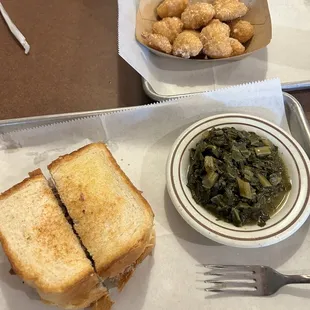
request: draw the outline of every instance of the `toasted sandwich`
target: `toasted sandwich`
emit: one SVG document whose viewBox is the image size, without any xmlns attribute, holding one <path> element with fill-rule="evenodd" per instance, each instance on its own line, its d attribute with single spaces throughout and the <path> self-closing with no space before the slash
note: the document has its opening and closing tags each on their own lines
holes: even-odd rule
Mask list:
<svg viewBox="0 0 310 310">
<path fill-rule="evenodd" d="M 153 227 L 154 215 L 148 203 L 120 168 L 104 143 L 95 143 L 86 146 L 70 154 L 59 158 L 48 166 L 56 188 L 54 193 L 40 170 L 30 173 L 29 177 L 0 195 L 0 241 L 15 273 L 36 290 L 44 302 L 68 309 L 77 309 L 92 306 L 92 310 L 109 310 L 113 303 L 106 288 L 101 282 L 113 283 L 121 290 L 133 274 L 137 265 L 143 261 L 152 251 L 155 244 L 155 235 Z M 62 202 L 61 206 L 57 199 L 58 195 Z"/>
<path fill-rule="evenodd" d="M 13 271 L 31 286 L 35 288 L 43 301 L 64 308 L 73 309 L 84 308 L 102 297 L 106 299 L 107 291 L 96 274 L 90 260 L 88 259 L 81 246 L 78 238 L 75 234 L 71 226 L 66 219 L 60 206 L 41 171 L 37 170 L 29 175 L 31 176 L 0 195 L 0 239 L 3 249 L 11 264 Z"/>
<path fill-rule="evenodd" d="M 74 223 L 74 227 L 79 237 L 94 261 L 95 270 L 103 280 L 109 279 L 115 281 L 121 289 L 131 276 L 137 264 L 141 262 L 153 249 L 155 242 L 155 235 L 153 229 L 154 216 L 151 207 L 121 169 L 104 143 L 92 143 L 72 153 L 59 158 L 50 164 L 48 168 L 60 197 Z"/>
</svg>

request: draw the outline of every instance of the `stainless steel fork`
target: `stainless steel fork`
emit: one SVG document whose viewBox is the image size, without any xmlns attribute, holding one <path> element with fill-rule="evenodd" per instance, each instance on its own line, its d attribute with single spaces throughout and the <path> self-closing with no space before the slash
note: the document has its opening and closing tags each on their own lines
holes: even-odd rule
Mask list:
<svg viewBox="0 0 310 310">
<path fill-rule="evenodd" d="M 204 264 L 203 267 L 210 270 L 201 273 L 209 278 L 210 277 L 214 277 L 211 279 L 206 279 L 198 280 L 213 286 L 206 288 L 202 289 L 209 292 L 224 293 L 228 293 L 258 296 L 268 296 L 274 294 L 282 287 L 289 284 L 310 283 L 310 275 L 284 275 L 269 267 L 256 265 L 212 265 Z"/>
</svg>

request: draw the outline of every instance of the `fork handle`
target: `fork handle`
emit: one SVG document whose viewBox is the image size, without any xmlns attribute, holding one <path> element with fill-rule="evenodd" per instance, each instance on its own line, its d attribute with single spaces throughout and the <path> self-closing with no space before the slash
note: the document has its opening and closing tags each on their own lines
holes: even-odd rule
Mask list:
<svg viewBox="0 0 310 310">
<path fill-rule="evenodd" d="M 310 283 L 310 275 L 287 275 L 285 276 L 286 280 L 286 284 L 295 284 Z"/>
</svg>

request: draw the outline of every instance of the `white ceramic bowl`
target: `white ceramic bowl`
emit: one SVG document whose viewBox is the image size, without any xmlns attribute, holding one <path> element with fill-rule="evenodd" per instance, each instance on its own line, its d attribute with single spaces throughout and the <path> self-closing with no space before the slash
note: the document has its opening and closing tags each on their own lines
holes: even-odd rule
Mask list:
<svg viewBox="0 0 310 310">
<path fill-rule="evenodd" d="M 295 139 L 289 134 L 277 126 L 260 118 L 239 114 L 223 114 L 204 119 L 194 124 L 187 129 L 178 137 L 173 146 L 168 159 L 166 175 L 168 192 L 177 210 L 187 223 L 203 235 L 217 242 L 234 247 L 253 248 L 271 245 L 287 238 L 297 231 L 304 223 L 307 219 L 310 213 L 309 193 L 310 187 L 310 181 L 309 160 L 305 152 Z M 189 164 L 189 150 L 194 147 L 201 138 L 203 132 L 214 127 L 218 128 L 225 127 L 234 127 L 239 130 L 252 131 L 263 137 L 268 138 L 274 145 L 278 146 L 281 155 L 287 167 L 289 175 L 291 179 L 292 187 L 282 208 L 268 220 L 266 226 L 262 227 L 255 225 L 244 226 L 240 228 L 216 219 L 216 217 L 197 204 L 193 199 L 190 191 L 187 187 L 187 175 Z"/>
</svg>

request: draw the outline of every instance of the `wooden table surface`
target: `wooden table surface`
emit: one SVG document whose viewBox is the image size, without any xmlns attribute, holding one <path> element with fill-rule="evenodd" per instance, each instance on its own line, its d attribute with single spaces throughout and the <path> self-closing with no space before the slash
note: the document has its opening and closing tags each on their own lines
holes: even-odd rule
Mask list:
<svg viewBox="0 0 310 310">
<path fill-rule="evenodd" d="M 12 19 L 22 31 L 31 45 L 31 53 L 26 57 L 23 51 L 12 37 L 1 17 L 0 20 L 0 119 L 6 119 L 42 115 L 112 108 L 145 104 L 151 102 L 143 92 L 141 85 L 141 78 L 129 65 L 118 56 L 117 45 L 117 0 L 68 0 L 64 1 L 54 0 L 45 1 L 39 0 L 27 0 L 27 6 L 23 1 L 1 0 Z M 293 93 L 303 106 L 310 120 L 310 90 Z"/>
</svg>

